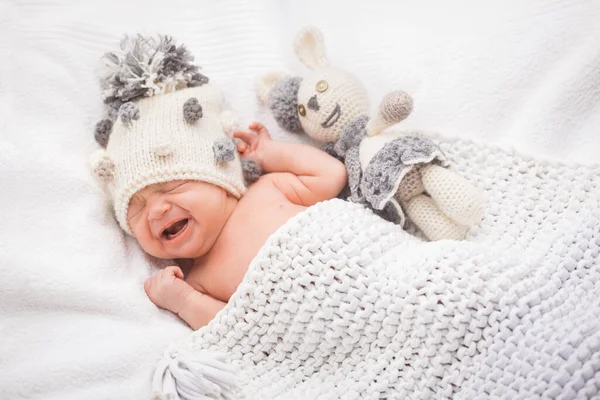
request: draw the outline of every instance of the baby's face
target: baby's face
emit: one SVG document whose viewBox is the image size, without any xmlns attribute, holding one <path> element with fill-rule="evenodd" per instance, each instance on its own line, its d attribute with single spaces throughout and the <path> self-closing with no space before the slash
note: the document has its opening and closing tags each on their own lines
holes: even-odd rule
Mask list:
<svg viewBox="0 0 600 400">
<path fill-rule="evenodd" d="M 211 249 L 237 202 L 235 198 L 231 196 L 223 189 L 214 185 L 198 181 L 182 180 L 158 184 L 149 186 L 138 192 L 132 197 L 128 209 L 128 220 L 131 228 L 137 240 L 143 249 L 152 256 L 163 259 L 192 258 L 200 257 L 205 254 Z"/>
</svg>

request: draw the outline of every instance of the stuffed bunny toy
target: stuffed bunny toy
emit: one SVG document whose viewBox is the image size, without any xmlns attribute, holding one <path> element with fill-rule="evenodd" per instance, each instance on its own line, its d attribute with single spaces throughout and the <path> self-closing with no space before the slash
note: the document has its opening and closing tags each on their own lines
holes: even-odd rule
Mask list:
<svg viewBox="0 0 600 400">
<path fill-rule="evenodd" d="M 371 116 L 367 90 L 355 76 L 344 70 L 330 66 L 321 32 L 313 27 L 300 32 L 294 43 L 294 50 L 301 62 L 312 71 L 303 77 L 274 72 L 263 75 L 259 80 L 257 88 L 259 99 L 268 106 L 277 122 L 282 128 L 292 132 L 305 133 L 323 146 L 324 150 L 345 162 L 348 172 L 349 200 L 365 204 L 388 220 L 405 225 L 405 214 L 429 240 L 453 239 L 458 240 L 464 239 L 469 227 L 480 222 L 483 211 L 483 200 L 480 191 L 450 169 L 445 155 L 435 143 L 419 132 L 398 129 L 397 125 L 411 113 L 414 103 L 409 95 L 401 91 L 395 91 L 384 97 L 376 111 Z"/>
</svg>

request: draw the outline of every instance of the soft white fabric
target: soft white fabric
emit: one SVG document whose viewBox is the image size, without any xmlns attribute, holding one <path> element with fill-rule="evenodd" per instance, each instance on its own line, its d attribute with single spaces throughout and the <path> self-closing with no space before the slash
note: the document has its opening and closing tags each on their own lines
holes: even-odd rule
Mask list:
<svg viewBox="0 0 600 400">
<path fill-rule="evenodd" d="M 442 147 L 467 174 L 484 189 L 491 205 L 480 227 L 471 231 L 467 241 L 423 242 L 358 205 L 336 199 L 320 203 L 291 219 L 269 238 L 251 264 L 248 273 L 229 303 L 214 320 L 168 351 L 167 362 L 205 351 L 226 352 L 238 374 L 238 397 L 242 399 L 446 399 L 532 399 L 536 398 L 597 399 L 600 391 L 600 167 L 569 167 L 531 160 L 467 142 L 444 142 Z M 174 386 L 189 387 L 194 378 L 180 374 Z"/>
<path fill-rule="evenodd" d="M 464 136 L 512 146 L 532 154 L 592 162 L 600 152 L 598 133 L 600 114 L 598 67 L 600 63 L 599 6 L 596 1 L 511 1 L 479 2 L 474 0 L 413 2 L 305 1 L 126 1 L 33 0 L 29 1 L 0 1 L 0 188 L 0 235 L 0 391 L 3 399 L 65 399 L 148 398 L 153 368 L 168 343 L 191 332 L 180 320 L 156 309 L 144 295 L 142 284 L 152 268 L 135 243 L 119 230 L 88 170 L 88 157 L 96 148 L 92 129 L 103 113 L 94 71 L 101 53 L 112 50 L 123 32 L 168 32 L 189 45 L 205 72 L 223 88 L 226 101 L 241 114 L 242 124 L 260 116 L 254 89 L 254 78 L 267 70 L 287 68 L 298 72 L 303 68 L 292 53 L 291 42 L 300 28 L 311 23 L 323 29 L 331 61 L 352 71 L 365 82 L 373 100 L 393 89 L 404 89 L 415 98 L 415 111 L 405 123 L 451 136 Z M 272 119 L 264 118 L 276 137 L 283 137 Z M 491 207 L 498 219 L 501 211 Z"/>
</svg>

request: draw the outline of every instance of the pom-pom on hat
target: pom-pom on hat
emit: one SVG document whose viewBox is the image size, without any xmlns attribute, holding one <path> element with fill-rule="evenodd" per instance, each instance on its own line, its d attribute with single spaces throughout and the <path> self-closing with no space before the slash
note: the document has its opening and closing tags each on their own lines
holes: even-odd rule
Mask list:
<svg viewBox="0 0 600 400">
<path fill-rule="evenodd" d="M 178 45 L 169 36 L 147 37 L 138 35 L 134 37 L 126 37 L 121 41 L 120 51 L 108 53 L 103 57 L 106 68 L 100 79 L 107 116 L 96 124 L 95 139 L 102 148 L 91 156 L 92 172 L 103 185 L 112 200 L 116 217 L 120 225 L 127 233 L 132 234 L 127 218 L 127 211 L 131 196 L 148 185 L 176 180 L 198 180 L 220 186 L 238 199 L 246 190 L 240 159 L 231 136 L 235 127 L 230 124 L 231 116 L 227 111 L 222 114 L 223 97 L 219 88 L 200 72 L 198 66 L 192 64 L 193 57 L 183 45 Z M 226 118 L 226 128 L 222 122 L 222 118 Z"/>
</svg>

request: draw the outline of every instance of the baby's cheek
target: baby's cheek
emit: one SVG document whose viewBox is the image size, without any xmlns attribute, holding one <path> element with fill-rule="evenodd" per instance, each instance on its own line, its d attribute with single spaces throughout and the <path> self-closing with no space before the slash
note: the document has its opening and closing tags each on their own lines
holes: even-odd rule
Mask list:
<svg viewBox="0 0 600 400">
<path fill-rule="evenodd" d="M 149 232 L 147 228 L 140 226 L 142 224 L 137 224 L 134 229 L 132 226 L 135 237 L 139 245 L 148 253 L 153 254 L 156 250 L 157 247 L 155 243 L 154 244 L 155 240 Z"/>
</svg>

